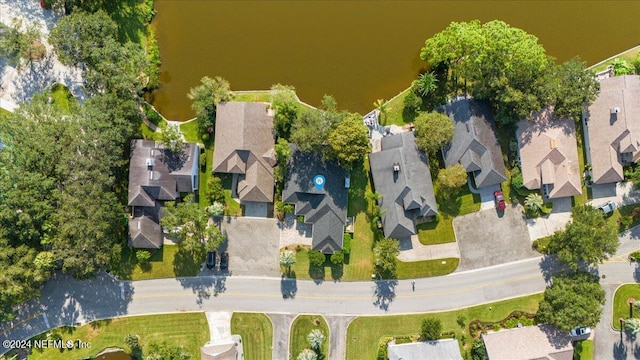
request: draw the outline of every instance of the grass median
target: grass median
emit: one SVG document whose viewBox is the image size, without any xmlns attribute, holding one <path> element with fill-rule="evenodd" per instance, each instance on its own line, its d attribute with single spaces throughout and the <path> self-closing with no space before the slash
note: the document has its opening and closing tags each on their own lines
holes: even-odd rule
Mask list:
<svg viewBox="0 0 640 360">
<path fill-rule="evenodd" d="M 245 313 L 237 312 L 232 315 L 231 322 L 231 333 L 240 335 L 242 338 L 244 355 L 246 359 L 263 359 L 268 360 L 272 358 L 273 327 L 271 321 L 265 314 L 259 313 Z"/>
</svg>

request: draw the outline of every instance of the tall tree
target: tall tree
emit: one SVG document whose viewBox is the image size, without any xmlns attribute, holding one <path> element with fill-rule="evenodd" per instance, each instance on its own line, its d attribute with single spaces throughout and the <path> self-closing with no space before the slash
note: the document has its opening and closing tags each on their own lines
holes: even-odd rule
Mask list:
<svg viewBox="0 0 640 360">
<path fill-rule="evenodd" d="M 544 78 L 545 85 L 541 86 L 541 91 L 548 93 L 539 95 L 543 98 L 548 98 L 547 104 L 553 105 L 556 116 L 563 118 L 570 118 L 576 120 L 580 120 L 585 106 L 589 106 L 596 99 L 599 88 L 599 84 L 595 79 L 595 75 L 593 71 L 586 68 L 586 63 L 576 57 L 560 65 L 556 66 L 548 72 Z"/>
<path fill-rule="evenodd" d="M 564 330 L 568 330 L 578 325 L 583 326 L 594 326 L 599 322 L 602 311 L 602 306 L 605 301 L 604 292 L 598 282 L 598 278 L 591 274 L 584 272 L 580 272 L 572 274 L 562 274 L 553 278 L 552 284 L 545 290 L 543 300 L 540 302 L 537 317 L 538 322 L 552 324 Z"/>
<path fill-rule="evenodd" d="M 415 127 L 415 139 L 416 143 L 420 149 L 434 156 L 437 150 L 452 140 L 454 131 L 454 127 L 452 122 L 448 116 L 434 111 L 435 112 L 426 112 L 420 113 L 414 121 Z"/>
<path fill-rule="evenodd" d="M 285 273 L 289 274 L 291 266 L 296 263 L 296 257 L 294 252 L 290 250 L 285 250 L 280 253 L 279 260 L 280 265 L 285 267 L 287 272 Z"/>
<path fill-rule="evenodd" d="M 425 97 L 437 89 L 437 82 L 438 80 L 433 72 L 428 72 L 420 74 L 414 85 L 415 90 L 423 96 Z"/>
<path fill-rule="evenodd" d="M 216 107 L 219 102 L 230 101 L 234 95 L 231 91 L 229 82 L 221 77 L 217 76 L 213 79 L 206 76 L 201 79 L 201 84 L 191 89 L 187 95 L 189 99 L 193 100 L 192 107 L 196 114 L 198 123 L 198 130 L 201 135 L 206 134 L 212 134 L 215 130 L 215 123 Z"/>
<path fill-rule="evenodd" d="M 177 153 L 182 151 L 184 147 L 184 142 L 180 131 L 178 125 L 167 125 L 161 132 L 161 139 L 160 143 L 172 152 Z"/>
<path fill-rule="evenodd" d="M 432 317 L 428 317 L 422 321 L 421 330 L 421 337 L 428 340 L 439 340 L 442 330 L 442 324 L 440 320 L 436 318 Z"/>
<path fill-rule="evenodd" d="M 340 123 L 328 136 L 327 141 L 333 152 L 344 168 L 350 168 L 354 162 L 363 159 L 366 154 L 370 152 L 370 146 L 368 133 L 368 129 L 364 124 L 360 115 L 356 114 L 352 114 Z"/>
<path fill-rule="evenodd" d="M 326 339 L 326 337 L 323 332 L 319 329 L 314 329 L 308 334 L 307 339 L 312 349 L 316 350 L 320 350 L 322 345 Z"/>
<path fill-rule="evenodd" d="M 297 98 L 295 94 L 295 87 L 277 84 L 272 86 L 271 91 L 271 106 L 275 113 L 274 118 L 274 125 L 277 137 L 287 140 L 289 139 L 292 125 L 298 117 L 299 107 L 300 106 Z"/>
<path fill-rule="evenodd" d="M 460 163 L 453 166 L 443 169 L 438 172 L 436 183 L 438 187 L 438 192 L 446 199 L 454 198 L 459 192 L 461 187 L 467 183 L 468 175 L 464 167 Z"/>
<path fill-rule="evenodd" d="M 553 235 L 548 248 L 549 252 L 557 255 L 559 261 L 566 264 L 572 269 L 576 270 L 582 265 L 594 265 L 606 259 L 611 255 L 615 253 L 619 245 L 618 234 L 614 226 L 607 223 L 601 211 L 589 205 L 584 205 L 572 208 L 572 221 L 568 223 L 564 231 L 557 232 Z"/>
<path fill-rule="evenodd" d="M 398 241 L 394 239 L 385 238 L 376 242 L 373 250 L 377 272 L 381 278 L 395 278 L 397 265 L 396 258 L 399 253 L 399 245 Z"/>
</svg>

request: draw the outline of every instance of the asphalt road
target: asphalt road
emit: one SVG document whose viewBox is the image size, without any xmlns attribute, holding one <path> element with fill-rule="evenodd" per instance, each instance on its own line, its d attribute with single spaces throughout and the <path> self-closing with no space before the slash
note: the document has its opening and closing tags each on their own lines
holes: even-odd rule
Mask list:
<svg viewBox="0 0 640 360">
<path fill-rule="evenodd" d="M 332 316 L 382 315 L 451 310 L 541 292 L 545 289 L 554 264 L 544 258 L 534 258 L 506 264 L 431 278 L 416 279 L 415 292 L 412 291 L 411 280 L 367 282 L 326 282 L 318 284 L 312 281 L 299 281 L 269 277 L 202 277 L 123 282 L 117 281 L 104 274 L 93 280 L 79 281 L 59 273 L 44 286 L 40 301 L 25 304 L 19 317 L 11 323 L 0 325 L 0 339 L 25 339 L 57 326 L 84 323 L 96 319 L 122 316 L 190 311 L 252 311 L 289 314 L 310 313 Z M 638 281 L 639 273 L 635 265 L 627 262 L 623 253 L 640 248 L 640 229 L 636 228 L 634 232 L 621 235 L 620 255 L 599 267 L 602 285 L 609 289 L 618 284 Z M 614 344 L 619 333 L 610 330 L 611 315 L 606 312 L 596 332 L 596 358 L 611 358 Z M 609 298 L 605 306 L 612 306 Z"/>
</svg>

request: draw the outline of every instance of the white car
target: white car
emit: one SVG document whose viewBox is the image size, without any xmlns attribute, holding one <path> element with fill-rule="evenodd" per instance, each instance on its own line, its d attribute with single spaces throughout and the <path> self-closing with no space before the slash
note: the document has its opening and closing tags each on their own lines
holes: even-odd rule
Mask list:
<svg viewBox="0 0 640 360">
<path fill-rule="evenodd" d="M 583 336 L 588 335 L 591 333 L 591 328 L 589 327 L 577 327 L 570 330 L 571 335 L 575 337 L 579 337 Z"/>
<path fill-rule="evenodd" d="M 607 202 L 603 204 L 598 207 L 599 210 L 603 211 L 604 214 L 607 215 L 613 212 L 613 211 L 616 207 L 616 205 L 614 202 L 610 201 Z"/>
</svg>

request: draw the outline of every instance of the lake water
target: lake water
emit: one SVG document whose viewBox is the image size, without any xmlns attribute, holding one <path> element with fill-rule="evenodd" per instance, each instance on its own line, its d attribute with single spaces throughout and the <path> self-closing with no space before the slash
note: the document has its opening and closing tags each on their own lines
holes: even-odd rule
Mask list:
<svg viewBox="0 0 640 360">
<path fill-rule="evenodd" d="M 499 19 L 537 36 L 549 54 L 563 61 L 578 55 L 590 65 L 640 43 L 640 1 L 382 1 L 249 1 L 155 0 L 157 14 L 154 23 L 162 57 L 161 86 L 151 97 L 155 106 L 169 119 L 184 120 L 193 117 L 187 93 L 204 76 L 221 76 L 228 79 L 235 90 L 269 89 L 275 83 L 294 85 L 302 101 L 317 105 L 324 94 L 332 94 L 337 100 L 339 107 L 362 113 L 368 112 L 377 98 L 388 99 L 409 86 L 424 64 L 419 58 L 419 52 L 426 39 L 445 28 L 451 21 L 490 20 Z"/>
</svg>

